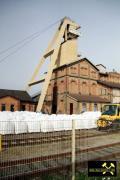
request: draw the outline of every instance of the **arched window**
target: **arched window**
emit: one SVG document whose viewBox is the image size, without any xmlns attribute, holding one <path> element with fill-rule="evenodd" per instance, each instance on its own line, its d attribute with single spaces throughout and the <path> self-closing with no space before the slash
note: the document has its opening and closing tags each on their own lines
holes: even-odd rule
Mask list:
<svg viewBox="0 0 120 180">
<path fill-rule="evenodd" d="M 71 69 L 71 74 L 76 74 L 77 70 L 77 68 L 73 66 L 69 69 Z"/>
<path fill-rule="evenodd" d="M 88 68 L 86 66 L 82 66 L 80 69 L 81 75 L 87 76 L 88 74 Z"/>
<path fill-rule="evenodd" d="M 95 71 L 91 71 L 91 74 L 92 78 L 96 78 L 96 72 Z"/>
<path fill-rule="evenodd" d="M 53 88 L 53 95 L 52 108 L 52 113 L 55 114 L 56 114 L 57 110 L 57 103 L 58 97 L 57 99 L 58 93 L 58 88 L 55 83 L 55 86 Z"/>
<path fill-rule="evenodd" d="M 82 110 L 83 112 L 87 111 L 87 107 L 86 103 L 82 103 Z"/>
<path fill-rule="evenodd" d="M 94 107 L 94 111 L 98 111 L 98 106 L 95 102 Z"/>
<path fill-rule="evenodd" d="M 91 93 L 92 95 L 96 95 L 96 89 L 97 91 L 96 87 L 96 84 L 94 82 L 91 87 Z"/>
<path fill-rule="evenodd" d="M 82 94 L 88 94 L 88 87 L 87 82 L 83 82 L 82 85 Z"/>
<path fill-rule="evenodd" d="M 74 94 L 78 92 L 78 86 L 76 85 L 78 85 L 76 80 L 72 79 L 70 82 L 70 92 Z"/>
</svg>

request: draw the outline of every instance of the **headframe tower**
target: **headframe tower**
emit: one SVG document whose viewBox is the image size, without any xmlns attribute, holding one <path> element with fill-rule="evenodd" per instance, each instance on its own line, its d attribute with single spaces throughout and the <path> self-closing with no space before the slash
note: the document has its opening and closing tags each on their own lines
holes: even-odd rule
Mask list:
<svg viewBox="0 0 120 180">
<path fill-rule="evenodd" d="M 45 98 L 47 92 L 48 86 L 50 82 L 52 75 L 54 69 L 63 65 L 66 64 L 70 63 L 77 60 L 78 54 L 77 47 L 77 43 L 79 35 L 78 31 L 77 31 L 80 27 L 80 26 L 69 18 L 67 17 L 66 17 L 62 19 L 58 28 L 53 38 L 49 44 L 45 52 L 41 58 L 39 63 L 36 68 L 28 84 L 28 86 L 27 90 L 32 86 L 43 82 L 43 84 L 40 97 L 38 103 L 36 111 L 39 112 L 43 109 L 42 108 Z M 50 64 L 49 64 L 47 73 L 45 74 L 37 81 L 35 79 L 40 71 L 40 70 L 42 67 L 42 66 L 48 57 L 50 57 Z"/>
</svg>

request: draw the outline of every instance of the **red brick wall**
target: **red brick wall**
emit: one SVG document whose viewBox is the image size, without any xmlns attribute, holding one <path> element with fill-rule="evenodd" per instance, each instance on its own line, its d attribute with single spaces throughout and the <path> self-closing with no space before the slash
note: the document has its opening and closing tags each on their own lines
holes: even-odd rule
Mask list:
<svg viewBox="0 0 120 180">
<path fill-rule="evenodd" d="M 21 110 L 21 106 L 22 104 L 25 105 L 26 109 L 26 111 L 35 111 L 35 105 L 30 103 L 22 103 L 17 99 L 13 98 L 15 97 L 5 96 L 7 97 L 0 98 L 0 110 L 1 112 L 1 108 L 2 104 L 5 104 L 6 108 L 6 111 L 10 111 L 10 107 L 12 103 L 14 106 L 14 111 L 20 111 Z"/>
<path fill-rule="evenodd" d="M 94 66 L 87 61 L 78 61 L 78 63 L 65 67 L 63 67 L 54 72 L 51 79 L 50 85 L 49 85 L 47 93 L 46 98 L 47 99 L 52 102 L 53 92 L 53 87 L 56 85 L 58 88 L 58 98 L 57 111 L 59 114 L 62 110 L 62 113 L 69 112 L 69 103 L 74 103 L 74 112 L 76 108 L 79 108 L 76 102 L 72 102 L 75 100 L 69 100 L 64 97 L 65 98 L 61 98 L 61 95 L 66 93 L 73 94 L 90 95 L 94 95 L 111 100 L 111 95 L 112 93 L 110 88 L 104 86 L 97 83 L 97 79 L 98 81 L 99 79 L 108 81 L 120 83 L 120 74 L 114 73 L 109 73 L 107 76 L 105 75 L 100 74 Z M 88 110 L 93 110 L 94 108 L 94 104 L 96 103 L 89 103 L 88 101 L 87 106 Z M 46 105 L 45 105 L 49 110 L 50 112 L 51 108 L 51 104 L 49 103 Z M 100 109 L 102 105 L 103 104 L 97 103 L 99 108 Z M 81 109 L 80 110 L 82 109 L 82 105 L 80 105 Z"/>
<path fill-rule="evenodd" d="M 6 105 L 6 111 L 10 111 L 10 108 L 11 104 L 14 104 L 14 109 L 15 111 L 19 111 L 20 107 L 20 101 L 12 97 L 8 96 L 5 97 L 1 98 L 0 99 L 0 112 L 1 110 L 1 105 L 4 104 Z"/>
<path fill-rule="evenodd" d="M 33 111 L 34 113 L 35 109 L 35 105 L 30 103 L 24 103 L 26 102 L 20 104 L 22 105 L 20 106 L 25 105 L 25 111 Z"/>
</svg>

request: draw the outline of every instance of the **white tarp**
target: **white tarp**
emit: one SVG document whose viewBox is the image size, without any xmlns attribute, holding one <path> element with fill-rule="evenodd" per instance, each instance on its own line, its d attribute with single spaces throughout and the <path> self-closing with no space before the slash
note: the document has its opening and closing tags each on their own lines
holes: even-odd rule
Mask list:
<svg viewBox="0 0 120 180">
<path fill-rule="evenodd" d="M 48 120 L 43 120 L 39 123 L 41 123 L 41 132 L 50 132 L 54 131 L 54 129 L 52 121 Z"/>
<path fill-rule="evenodd" d="M 55 115 L 55 114 L 50 115 L 32 112 L 26 112 L 28 111 L 23 112 L 19 112 L 17 111 L 15 112 L 0 112 L 0 134 L 16 134 L 32 132 L 50 132 L 54 131 L 71 130 L 72 128 L 72 119 L 75 119 L 76 121 L 76 129 L 85 129 L 96 128 L 97 126 L 96 122 L 99 117 L 100 117 L 101 113 L 102 112 L 96 111 L 98 112 L 85 112 L 81 114 L 77 115 L 77 114 L 70 115 L 62 114 Z"/>
<path fill-rule="evenodd" d="M 5 113 L 0 112 L 0 134 L 14 134 L 15 132 L 15 126 L 13 121 L 12 123 L 9 112 L 5 112 Z"/>
</svg>

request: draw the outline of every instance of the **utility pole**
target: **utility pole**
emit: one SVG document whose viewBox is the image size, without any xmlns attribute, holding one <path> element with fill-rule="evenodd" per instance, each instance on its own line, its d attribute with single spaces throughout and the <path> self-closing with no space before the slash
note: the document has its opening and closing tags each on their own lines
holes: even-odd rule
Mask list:
<svg viewBox="0 0 120 180">
<path fill-rule="evenodd" d="M 72 180 L 75 180 L 75 119 L 73 119 L 72 122 Z"/>
</svg>

